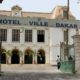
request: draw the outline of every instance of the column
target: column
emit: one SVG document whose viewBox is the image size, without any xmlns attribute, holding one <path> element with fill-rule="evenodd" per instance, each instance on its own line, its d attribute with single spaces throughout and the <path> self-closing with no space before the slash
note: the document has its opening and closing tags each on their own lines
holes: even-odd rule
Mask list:
<svg viewBox="0 0 80 80">
<path fill-rule="evenodd" d="M 23 59 L 21 55 L 20 58 L 20 64 L 23 64 Z"/>
<path fill-rule="evenodd" d="M 45 43 L 47 46 L 49 42 L 49 38 L 50 34 L 49 36 L 49 30 L 47 28 L 45 31 Z"/>
<path fill-rule="evenodd" d="M 73 38 L 74 46 L 75 58 L 75 72 L 78 74 L 80 74 L 80 35 L 78 34 L 76 35 L 74 35 Z"/>
<path fill-rule="evenodd" d="M 46 64 L 50 64 L 50 52 L 49 48 L 46 48 L 45 55 L 45 62 Z"/>
<path fill-rule="evenodd" d="M 11 64 L 11 55 L 8 59 L 8 64 Z"/>
<path fill-rule="evenodd" d="M 24 62 L 23 58 L 24 60 L 24 51 L 20 50 L 19 53 L 20 60 L 20 64 L 23 64 Z"/>
<path fill-rule="evenodd" d="M 37 53 L 35 48 L 34 50 L 33 60 L 33 64 L 37 64 Z"/>
<path fill-rule="evenodd" d="M 12 41 L 12 29 L 9 28 L 7 31 L 7 42 L 9 45 Z"/>
<path fill-rule="evenodd" d="M 33 44 L 37 44 L 37 29 L 35 27 L 33 30 Z"/>
<path fill-rule="evenodd" d="M 24 31 L 24 30 L 22 31 L 21 29 L 20 31 L 20 44 L 24 44 L 25 39 L 24 41 L 25 38 Z"/>
</svg>

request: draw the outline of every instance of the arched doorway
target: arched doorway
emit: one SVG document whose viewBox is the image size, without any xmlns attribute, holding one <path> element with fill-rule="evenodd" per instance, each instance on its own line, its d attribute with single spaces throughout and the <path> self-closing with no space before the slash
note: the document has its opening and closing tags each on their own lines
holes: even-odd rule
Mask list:
<svg viewBox="0 0 80 80">
<path fill-rule="evenodd" d="M 41 50 L 38 50 L 37 59 L 37 63 L 40 64 L 45 64 L 45 51 L 43 49 L 39 49 Z"/>
<path fill-rule="evenodd" d="M 12 52 L 11 60 L 11 64 L 19 64 L 20 59 L 19 54 L 19 50 L 18 49 L 14 49 Z"/>
<path fill-rule="evenodd" d="M 27 64 L 32 64 L 33 60 L 33 57 L 32 52 L 34 52 L 30 49 L 26 49 L 25 52 L 24 59 L 24 63 Z"/>
<path fill-rule="evenodd" d="M 6 64 L 6 55 L 7 54 L 3 53 L 7 51 L 4 49 L 0 49 L 2 50 L 1 57 L 1 62 L 2 64 Z"/>
<path fill-rule="evenodd" d="M 7 54 L 3 53 L 1 55 L 1 62 L 2 64 L 6 64 L 6 55 Z"/>
</svg>

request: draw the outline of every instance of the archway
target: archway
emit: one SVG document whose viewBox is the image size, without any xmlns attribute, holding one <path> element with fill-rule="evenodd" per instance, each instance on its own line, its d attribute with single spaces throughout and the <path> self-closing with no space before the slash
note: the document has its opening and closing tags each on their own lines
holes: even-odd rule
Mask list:
<svg viewBox="0 0 80 80">
<path fill-rule="evenodd" d="M 24 63 L 27 64 L 32 64 L 33 60 L 33 57 L 32 52 L 34 52 L 30 49 L 26 49 L 25 52 L 24 59 Z"/>
<path fill-rule="evenodd" d="M 6 55 L 7 54 L 3 53 L 1 55 L 1 62 L 2 64 L 6 64 Z"/>
<path fill-rule="evenodd" d="M 37 57 L 37 63 L 40 64 L 45 64 L 45 51 L 43 49 L 39 49 L 41 50 L 38 50 Z"/>
<path fill-rule="evenodd" d="M 18 49 L 14 49 L 12 52 L 11 60 L 11 64 L 19 64 L 20 59 L 19 54 L 19 50 Z"/>
<path fill-rule="evenodd" d="M 2 50 L 1 53 L 2 51 L 1 56 L 1 62 L 2 64 L 6 64 L 6 55 L 7 54 L 3 53 L 7 51 L 4 49 L 0 49 Z"/>
</svg>

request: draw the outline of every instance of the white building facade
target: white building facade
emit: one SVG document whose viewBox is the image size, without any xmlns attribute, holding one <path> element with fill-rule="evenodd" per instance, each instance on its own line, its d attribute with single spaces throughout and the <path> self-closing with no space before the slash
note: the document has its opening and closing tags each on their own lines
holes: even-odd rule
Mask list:
<svg viewBox="0 0 80 80">
<path fill-rule="evenodd" d="M 79 25 L 79 21 L 73 21 L 75 20 L 70 21 L 64 20 L 53 19 L 38 17 L 20 17 L 22 13 L 21 11 L 22 9 L 20 7 L 16 6 L 12 8 L 12 16 L 14 16 L 15 17 L 8 16 L 2 15 L 4 16 L 0 16 L 0 39 L 2 42 L 2 53 L 4 53 L 0 56 L 2 56 L 2 63 L 15 64 L 48 64 L 55 65 L 56 63 L 57 55 L 60 55 L 60 42 L 64 42 L 64 31 L 67 29 L 65 28 L 69 28 L 69 32 L 68 34 L 69 40 L 69 44 L 72 45 L 73 43 L 73 41 L 72 36 L 76 34 L 76 29 Z M 48 17 L 50 15 L 49 13 Z M 25 16 L 25 13 L 24 14 Z"/>
</svg>

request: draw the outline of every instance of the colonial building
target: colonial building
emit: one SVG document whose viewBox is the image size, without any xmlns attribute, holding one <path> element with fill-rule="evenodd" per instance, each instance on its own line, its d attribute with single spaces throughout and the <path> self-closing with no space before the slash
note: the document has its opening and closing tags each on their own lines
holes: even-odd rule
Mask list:
<svg viewBox="0 0 80 80">
<path fill-rule="evenodd" d="M 60 55 L 60 42 L 64 42 L 65 36 L 65 32 L 66 28 L 69 28 L 69 36 L 68 34 L 69 42 L 68 40 L 69 45 L 72 45 L 73 43 L 72 37 L 76 32 L 75 28 L 77 28 L 77 22 L 79 21 L 75 21 L 75 17 L 73 16 L 71 12 L 69 12 L 69 17 L 70 21 L 68 21 L 66 20 L 67 12 L 67 7 L 65 6 L 59 6 L 55 7 L 53 11 L 50 13 L 32 12 L 26 12 L 22 11 L 22 8 L 16 5 L 11 8 L 11 11 L 3 11 L 5 10 L 0 11 L 0 41 L 2 41 L 2 50 L 1 59 L 1 63 L 8 64 L 21 64 L 19 63 L 26 64 L 56 64 L 57 55 Z"/>
</svg>

